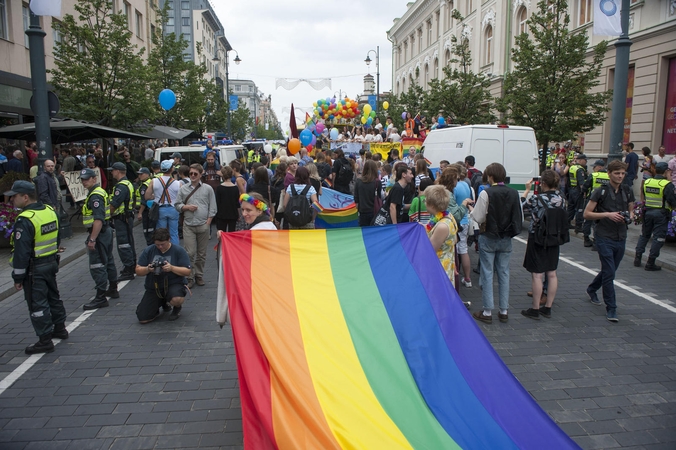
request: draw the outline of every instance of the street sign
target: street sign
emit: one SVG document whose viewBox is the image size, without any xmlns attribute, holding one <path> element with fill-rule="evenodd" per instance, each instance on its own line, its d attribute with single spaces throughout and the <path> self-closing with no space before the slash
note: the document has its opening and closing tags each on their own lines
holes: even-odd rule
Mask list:
<svg viewBox="0 0 676 450">
<path fill-rule="evenodd" d="M 55 117 L 58 113 L 60 109 L 60 102 L 58 98 L 54 92 L 48 90 L 48 98 L 49 114 L 50 118 Z M 37 107 L 35 103 L 34 96 L 31 96 L 30 101 L 30 107 L 35 115 L 36 107 Z"/>
</svg>

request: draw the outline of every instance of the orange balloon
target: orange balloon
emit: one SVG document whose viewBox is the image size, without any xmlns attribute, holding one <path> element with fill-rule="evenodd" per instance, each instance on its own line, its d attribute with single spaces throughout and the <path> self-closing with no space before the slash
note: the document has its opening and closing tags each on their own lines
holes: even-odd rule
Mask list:
<svg viewBox="0 0 676 450">
<path fill-rule="evenodd" d="M 292 155 L 294 155 L 300 151 L 301 145 L 300 140 L 296 138 L 294 138 L 289 141 L 287 148 L 291 154 Z"/>
</svg>

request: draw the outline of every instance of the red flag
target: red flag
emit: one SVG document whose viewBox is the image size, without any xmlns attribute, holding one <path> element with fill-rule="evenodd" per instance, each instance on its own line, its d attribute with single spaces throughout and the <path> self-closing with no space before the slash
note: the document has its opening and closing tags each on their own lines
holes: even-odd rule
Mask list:
<svg viewBox="0 0 676 450">
<path fill-rule="evenodd" d="M 297 126 L 295 116 L 295 112 L 293 104 L 291 104 L 290 123 L 289 125 L 290 129 L 290 134 L 292 138 L 297 138 L 299 137 L 299 133 L 297 129 Z"/>
</svg>

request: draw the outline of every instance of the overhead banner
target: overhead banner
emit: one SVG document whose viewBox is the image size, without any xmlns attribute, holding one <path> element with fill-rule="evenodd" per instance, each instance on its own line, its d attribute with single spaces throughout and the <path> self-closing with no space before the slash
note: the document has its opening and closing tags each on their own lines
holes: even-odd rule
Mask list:
<svg viewBox="0 0 676 450">
<path fill-rule="evenodd" d="M 621 0 L 594 0 L 594 11 L 593 15 L 594 19 L 593 30 L 593 35 L 610 36 L 620 36 L 622 31 L 620 18 L 621 14 Z"/>
<path fill-rule="evenodd" d="M 66 182 L 67 187 L 72 197 L 74 202 L 82 201 L 85 200 L 88 194 L 88 190 L 83 186 L 80 177 L 80 171 L 72 171 L 68 172 L 64 172 L 63 175 Z M 100 183 L 101 179 L 100 169 L 97 167 L 93 170 L 95 170 L 98 182 Z"/>
</svg>

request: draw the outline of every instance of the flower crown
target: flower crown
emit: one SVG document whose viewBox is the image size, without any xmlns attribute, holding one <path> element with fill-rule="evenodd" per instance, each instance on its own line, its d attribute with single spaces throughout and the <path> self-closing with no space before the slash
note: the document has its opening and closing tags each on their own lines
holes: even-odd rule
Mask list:
<svg viewBox="0 0 676 450">
<path fill-rule="evenodd" d="M 269 207 L 265 202 L 258 200 L 249 195 L 245 193 L 246 194 L 241 194 L 239 200 L 240 204 L 243 202 L 248 202 L 256 208 L 268 215 L 270 215 Z"/>
</svg>

